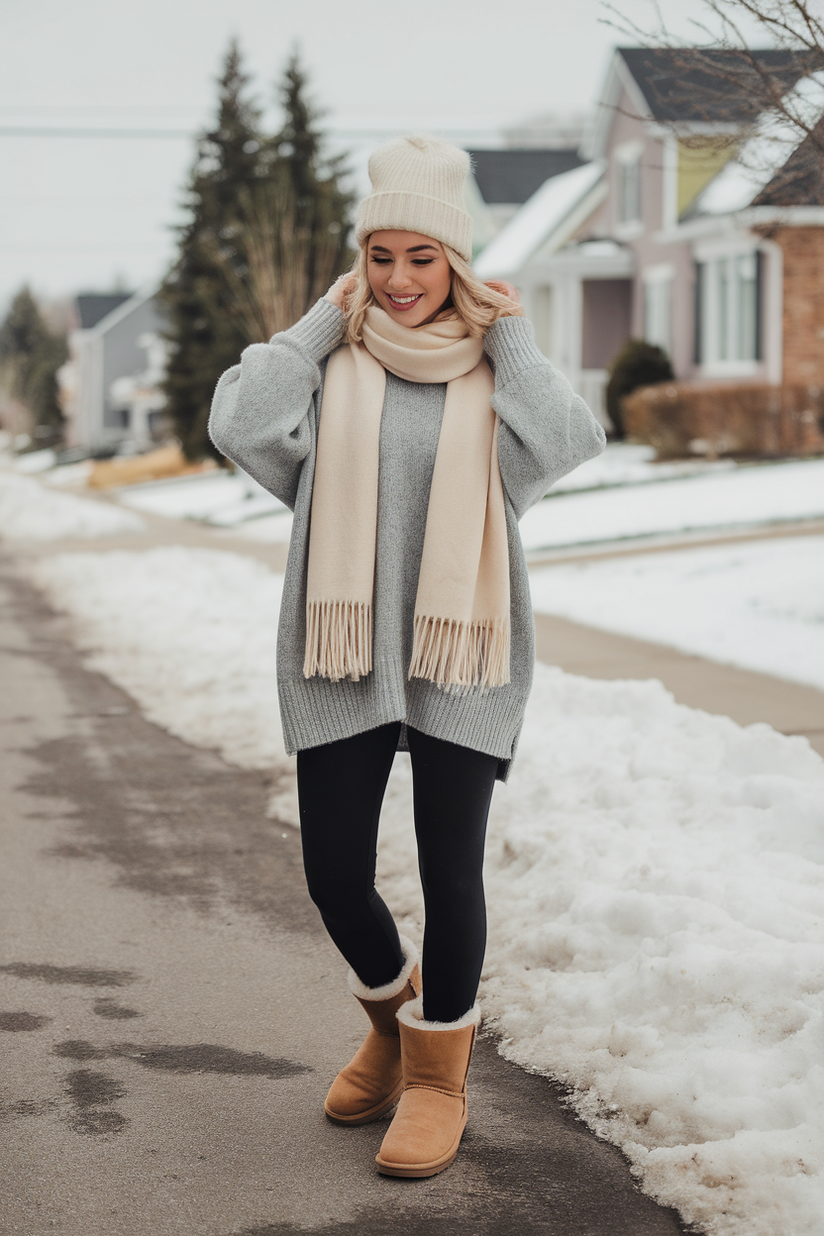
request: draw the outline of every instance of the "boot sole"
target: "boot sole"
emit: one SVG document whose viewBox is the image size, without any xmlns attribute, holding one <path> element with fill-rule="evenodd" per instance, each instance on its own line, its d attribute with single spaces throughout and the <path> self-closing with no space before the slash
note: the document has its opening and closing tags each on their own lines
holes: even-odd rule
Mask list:
<svg viewBox="0 0 824 1236">
<path fill-rule="evenodd" d="M 376 1107 L 365 1112 L 356 1114 L 351 1116 L 335 1112 L 327 1107 L 324 1107 L 325 1115 L 331 1122 L 344 1127 L 349 1126 L 354 1127 L 373 1122 L 379 1119 L 395 1106 L 398 1102 L 403 1089 L 403 1081 L 401 1081 L 389 1097 Z"/>
<path fill-rule="evenodd" d="M 376 1157 L 376 1163 L 379 1174 L 405 1178 L 425 1178 L 436 1175 L 448 1168 L 454 1161 L 457 1155 L 466 1125 L 465 1116 L 456 1140 L 446 1155 L 437 1160 L 419 1164 L 409 1164 L 395 1163 L 382 1159 L 380 1153 Z"/>
<path fill-rule="evenodd" d="M 404 1178 L 427 1178 L 440 1173 L 450 1166 L 454 1161 L 457 1155 L 457 1147 L 444 1161 L 433 1164 L 423 1165 L 415 1167 L 407 1167 L 384 1162 L 376 1158 L 378 1172 L 383 1175 Z"/>
</svg>

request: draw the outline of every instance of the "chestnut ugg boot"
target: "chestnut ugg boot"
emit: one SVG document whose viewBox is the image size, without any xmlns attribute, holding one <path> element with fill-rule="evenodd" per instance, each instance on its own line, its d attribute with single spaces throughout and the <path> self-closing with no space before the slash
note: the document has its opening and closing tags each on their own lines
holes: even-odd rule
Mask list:
<svg viewBox="0 0 824 1236">
<path fill-rule="evenodd" d="M 380 1174 L 402 1177 L 428 1177 L 443 1171 L 455 1158 L 467 1119 L 466 1081 L 476 1028 L 481 1018 L 477 1004 L 462 1018 L 450 1024 L 423 1020 L 422 998 L 404 1005 L 398 1012 L 404 1085 L 404 1089 L 396 1112 L 376 1159 Z"/>
<path fill-rule="evenodd" d="M 361 982 L 353 970 L 349 970 L 349 986 L 369 1017 L 371 1027 L 364 1042 L 348 1065 L 340 1072 L 330 1088 L 325 1103 L 325 1112 L 329 1119 L 342 1125 L 361 1125 L 378 1119 L 396 1103 L 403 1089 L 399 1027 L 396 1014 L 405 1003 L 413 1000 L 420 994 L 421 986 L 417 950 L 407 938 L 400 937 L 405 959 L 404 967 L 396 979 L 382 987 L 370 988 Z"/>
</svg>

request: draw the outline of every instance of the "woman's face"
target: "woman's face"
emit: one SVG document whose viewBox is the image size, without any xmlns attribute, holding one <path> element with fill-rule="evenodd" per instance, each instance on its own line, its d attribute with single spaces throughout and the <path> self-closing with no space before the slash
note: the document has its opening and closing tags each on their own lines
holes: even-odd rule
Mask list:
<svg viewBox="0 0 824 1236">
<path fill-rule="evenodd" d="M 392 229 L 374 232 L 369 236 L 367 250 L 367 268 L 370 287 L 381 308 L 385 310 L 392 320 L 411 328 L 425 324 L 432 320 L 449 299 L 452 271 L 442 246 L 438 241 L 417 233 Z"/>
</svg>

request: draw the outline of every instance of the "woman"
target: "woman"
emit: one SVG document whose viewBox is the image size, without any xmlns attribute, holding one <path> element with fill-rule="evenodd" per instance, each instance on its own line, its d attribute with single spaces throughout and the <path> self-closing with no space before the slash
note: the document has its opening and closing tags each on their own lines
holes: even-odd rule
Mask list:
<svg viewBox="0 0 824 1236">
<path fill-rule="evenodd" d="M 331 1086 L 324 1109 L 331 1120 L 350 1126 L 376 1120 L 401 1099 L 376 1160 L 380 1173 L 411 1177 L 433 1176 L 453 1162 L 466 1120 L 466 1077 L 479 1012 L 475 1000 L 484 954 L 486 929 L 482 869 L 486 823 L 494 782 L 508 776 L 531 684 L 535 638 L 526 569 L 516 521 L 556 480 L 604 448 L 604 433 L 580 398 L 538 351 L 513 287 L 480 284 L 471 271 L 471 222 L 462 196 L 470 161 L 465 153 L 435 138 L 409 137 L 391 142 L 370 158 L 371 193 L 361 205 L 356 226 L 359 260 L 299 322 L 266 345 L 252 345 L 217 384 L 210 427 L 214 443 L 295 511 L 278 636 L 279 697 L 287 750 L 296 751 L 303 853 L 309 891 L 332 938 L 350 966 L 349 983 L 372 1023 L 366 1041 Z M 414 946 L 401 936 L 374 886 L 378 817 L 394 753 L 400 747 L 412 755 L 415 824 L 426 914 L 421 981 Z"/>
</svg>

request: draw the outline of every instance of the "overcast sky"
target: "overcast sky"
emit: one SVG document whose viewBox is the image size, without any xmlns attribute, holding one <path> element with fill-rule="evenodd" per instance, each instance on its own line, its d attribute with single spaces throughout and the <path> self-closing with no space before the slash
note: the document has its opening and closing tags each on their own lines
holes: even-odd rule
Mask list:
<svg viewBox="0 0 824 1236">
<path fill-rule="evenodd" d="M 361 150 L 396 132 L 424 129 L 482 145 L 503 128 L 542 113 L 570 114 L 594 107 L 613 45 L 628 41 L 602 22 L 610 15 L 600 0 L 419 0 L 401 5 L 383 0 L 129 0 L 0 0 L 0 309 L 24 281 L 49 299 L 84 290 L 106 290 L 118 280 L 129 289 L 148 285 L 162 274 L 172 255 L 176 205 L 192 159 L 193 137 L 79 137 L 13 136 L 9 130 L 48 127 L 198 130 L 214 113 L 215 80 L 230 37 L 237 35 L 263 103 L 272 104 L 274 86 L 295 43 L 310 73 L 312 91 L 339 143 Z M 690 18 L 706 12 L 702 0 L 663 0 L 663 12 L 683 34 Z M 650 0 L 617 0 L 617 7 L 647 29 L 655 20 Z"/>
</svg>

